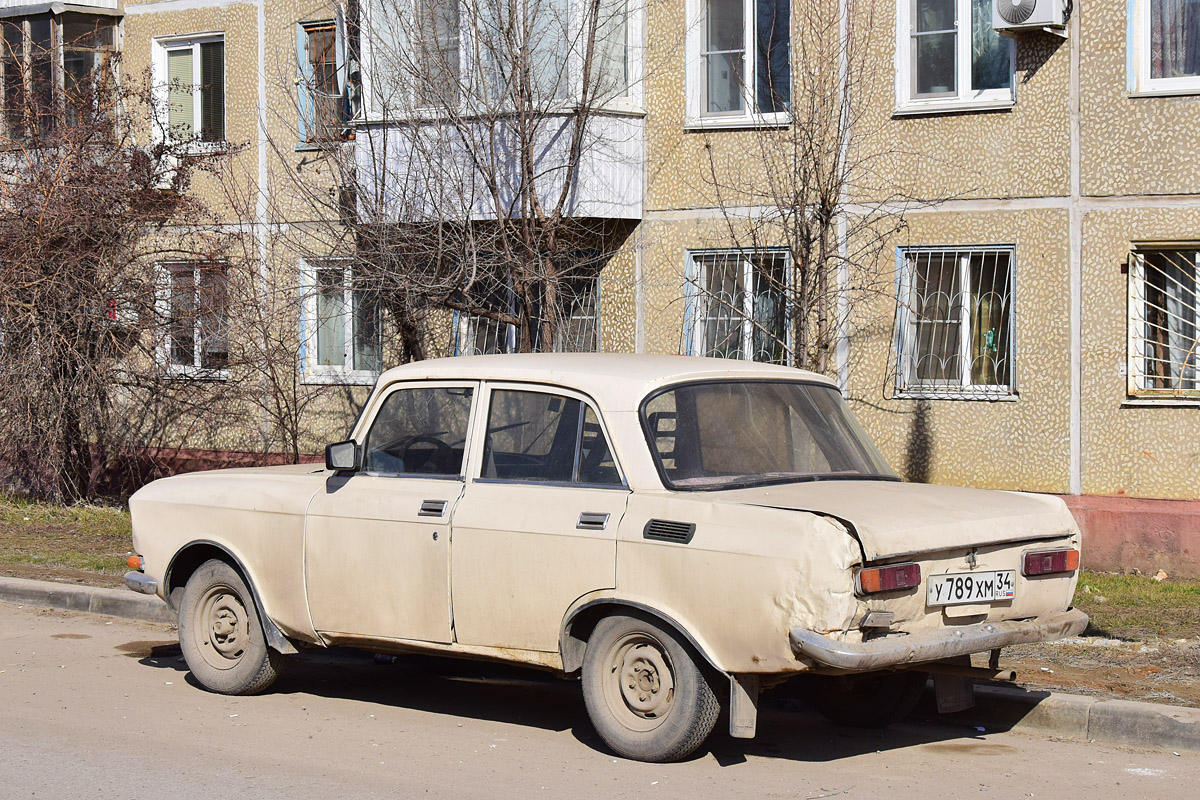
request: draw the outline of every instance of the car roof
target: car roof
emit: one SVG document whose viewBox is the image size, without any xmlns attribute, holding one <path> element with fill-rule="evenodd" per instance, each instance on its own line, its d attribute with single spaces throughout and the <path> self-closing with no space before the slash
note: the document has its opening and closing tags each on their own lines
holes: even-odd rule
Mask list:
<svg viewBox="0 0 1200 800">
<path fill-rule="evenodd" d="M 612 410 L 633 410 L 648 393 L 662 386 L 687 381 L 733 379 L 766 379 L 816 382 L 831 386 L 836 385 L 828 378 L 816 373 L 784 366 L 728 359 L 664 355 L 576 353 L 534 353 L 451 357 L 414 362 L 387 370 L 380 376 L 380 386 L 396 381 L 419 379 L 514 381 L 553 384 L 580 391 L 594 398 L 602 407 Z"/>
</svg>

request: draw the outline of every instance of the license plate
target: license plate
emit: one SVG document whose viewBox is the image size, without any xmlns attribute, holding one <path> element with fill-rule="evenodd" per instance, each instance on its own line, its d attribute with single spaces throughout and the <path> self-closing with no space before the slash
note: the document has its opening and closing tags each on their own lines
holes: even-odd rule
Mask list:
<svg viewBox="0 0 1200 800">
<path fill-rule="evenodd" d="M 1002 570 L 1000 571 L 985 571 L 973 573 L 939 575 L 930 577 L 927 586 L 927 606 L 940 606 L 990 602 L 1014 598 L 1014 570 Z"/>
</svg>

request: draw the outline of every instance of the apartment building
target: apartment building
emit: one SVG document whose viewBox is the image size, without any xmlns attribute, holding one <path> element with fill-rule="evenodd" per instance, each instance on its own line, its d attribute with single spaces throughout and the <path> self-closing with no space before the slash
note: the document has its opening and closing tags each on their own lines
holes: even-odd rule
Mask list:
<svg viewBox="0 0 1200 800">
<path fill-rule="evenodd" d="M 1200 199 L 1195 116 L 1200 113 L 1200 6 L 1190 0 L 1150 0 L 1081 4 L 1048 24 L 994 33 L 990 0 L 891 0 L 843 5 L 861 19 L 863 79 L 858 85 L 862 147 L 881 155 L 882 181 L 846 204 L 878 202 L 885 186 L 907 197 L 904 229 L 888 240 L 876 295 L 845 320 L 837 368 L 846 393 L 894 467 L 914 478 L 944 483 L 1065 494 L 1091 535 L 1093 564 L 1197 574 L 1200 541 L 1196 500 L 1200 496 L 1196 302 Z M 779 268 L 777 258 L 738 255 L 733 266 L 721 245 L 728 222 L 703 171 L 708 163 L 727 159 L 736 173 L 755 174 L 755 128 L 788 124 L 788 114 L 761 97 L 764 72 L 773 69 L 775 41 L 754 31 L 771 18 L 773 0 L 692 0 L 651 8 L 648 46 L 684 40 L 681 65 L 647 75 L 647 188 L 633 333 L 617 346 L 659 351 L 761 357 L 787 349 L 757 347 L 772 298 L 755 294 L 756 275 Z M 738 287 L 742 341 L 730 349 L 725 327 L 704 323 L 704 302 L 679 304 L 679 284 L 703 282 L 714 267 Z M 736 91 L 724 88 L 712 63 L 733 53 L 737 75 L 758 71 Z M 793 37 L 809 17 L 802 4 L 793 4 Z"/>
<path fill-rule="evenodd" d="M 754 230 L 779 211 L 767 188 L 782 173 L 763 142 L 788 141 L 799 120 L 812 121 L 814 74 L 853 87 L 852 125 L 837 137 L 871 177 L 839 188 L 838 211 L 881 218 L 879 241 L 863 245 L 871 226 L 834 225 L 836 247 L 870 277 L 835 314 L 836 335 L 829 366 L 892 465 L 911 479 L 1063 494 L 1088 530 L 1093 565 L 1200 573 L 1200 357 L 1196 347 L 1200 242 L 1200 119 L 1200 1 L 1140 0 L 1075 5 L 1037 0 L 1033 20 L 998 35 L 991 0 L 612 0 L 596 33 L 594 76 L 606 94 L 583 126 L 576 160 L 553 135 L 542 144 L 539 180 L 547 194 L 573 180 L 563 207 L 579 263 L 562 316 L 570 348 L 721 356 L 795 363 L 802 350 L 785 296 L 797 266 L 786 236 Z M 304 451 L 313 452 L 344 428 L 376 376 L 398 357 L 387 316 L 356 282 L 354 241 L 331 236 L 328 215 L 346 211 L 344 196 L 315 212 L 312 197 L 337 195 L 347 156 L 356 164 L 356 183 L 398 227 L 431 218 L 431 204 L 445 203 L 452 169 L 423 184 L 424 206 L 396 188 L 433 159 L 453 165 L 469 155 L 464 134 L 424 141 L 412 131 L 437 129 L 438 115 L 404 77 L 424 71 L 432 88 L 492 81 L 476 30 L 488 23 L 488 3 L 413 0 L 411 15 L 398 14 L 398 0 L 339 5 L 320 0 L 165 0 L 32 5 L 2 0 L 7 60 L 53 54 L 33 77 L 57 86 L 117 49 L 125 72 L 150 71 L 163 93 L 171 130 L 195 137 L 197 149 L 231 146 L 233 184 L 201 175 L 196 185 L 267 273 L 293 280 L 287 330 Z M 225 378 L 229 331 L 207 285 L 221 280 L 220 265 L 163 264 L 168 300 L 186 311 L 165 338 L 161 358 L 173 377 L 212 384 Z M 537 19 L 556 20 L 562 33 L 533 56 L 556 76 L 543 89 L 559 101 L 545 130 L 570 131 L 583 63 L 570 44 L 588 29 L 571 3 L 532 0 Z M 468 303 L 433 318 L 429 355 L 519 350 L 519 330 L 503 320 L 470 312 Z M 272 421 L 258 422 L 194 446 L 223 451 L 262 451 Z M 482 185 L 463 179 L 453 200 L 463 219 L 497 219 Z M 512 287 L 499 284 L 471 301 L 495 308 L 511 301 Z M 843 35 L 853 47 L 816 47 Z"/>
</svg>

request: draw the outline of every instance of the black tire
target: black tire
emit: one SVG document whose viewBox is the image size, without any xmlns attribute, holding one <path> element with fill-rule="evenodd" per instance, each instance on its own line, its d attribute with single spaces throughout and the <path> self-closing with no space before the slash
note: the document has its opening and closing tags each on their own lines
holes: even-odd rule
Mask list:
<svg viewBox="0 0 1200 800">
<path fill-rule="evenodd" d="M 181 649 L 190 670 L 201 686 L 214 692 L 230 695 L 250 695 L 262 692 L 272 684 L 279 674 L 282 657 L 268 647 L 253 598 L 244 581 L 228 563 L 214 559 L 203 563 L 190 577 L 185 585 L 178 616 L 178 629 Z"/>
<path fill-rule="evenodd" d="M 816 676 L 811 686 L 810 700 L 819 712 L 829 720 L 838 724 L 862 728 L 882 728 L 899 721 L 910 713 L 922 696 L 929 676 L 923 672 L 889 672 L 837 678 Z"/>
<path fill-rule="evenodd" d="M 701 746 L 713 730 L 720 708 L 713 688 L 689 648 L 673 631 L 647 617 L 618 615 L 600 620 L 588 640 L 582 668 L 582 690 L 589 718 L 603 741 L 617 754 L 632 759 L 650 762 L 681 761 Z"/>
</svg>

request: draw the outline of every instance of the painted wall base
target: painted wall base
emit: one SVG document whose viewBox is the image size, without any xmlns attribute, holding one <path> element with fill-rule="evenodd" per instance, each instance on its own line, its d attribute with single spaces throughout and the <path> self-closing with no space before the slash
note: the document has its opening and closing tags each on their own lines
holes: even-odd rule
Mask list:
<svg viewBox="0 0 1200 800">
<path fill-rule="evenodd" d="M 1083 566 L 1096 571 L 1129 573 L 1135 570 L 1152 576 L 1162 569 L 1172 578 L 1200 579 L 1200 501 L 1157 500 L 1107 496 L 1063 496 L 1081 529 L 1083 536 Z"/>
</svg>

